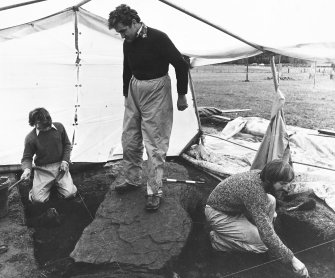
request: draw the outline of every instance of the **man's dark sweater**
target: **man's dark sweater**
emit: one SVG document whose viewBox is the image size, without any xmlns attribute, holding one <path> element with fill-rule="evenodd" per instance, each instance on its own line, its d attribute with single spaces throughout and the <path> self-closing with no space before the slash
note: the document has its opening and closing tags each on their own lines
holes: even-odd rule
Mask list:
<svg viewBox="0 0 335 278">
<path fill-rule="evenodd" d="M 143 80 L 147 80 L 162 77 L 168 73 L 169 65 L 170 63 L 174 66 L 176 73 L 178 94 L 187 94 L 188 76 L 188 65 L 180 53 L 166 34 L 158 30 L 148 27 L 146 37 L 139 36 L 132 42 L 124 41 L 123 48 L 124 58 L 123 81 L 123 95 L 127 97 L 129 84 L 132 74 L 136 79 Z"/>
<path fill-rule="evenodd" d="M 40 131 L 38 135 L 37 135 L 35 127 L 26 137 L 25 140 L 25 144 L 23 156 L 21 161 L 23 169 L 29 168 L 31 169 L 32 165 L 32 161 L 35 154 L 34 162 L 36 166 L 38 166 L 64 161 L 69 162 L 72 146 L 70 142 L 64 126 L 60 123 L 55 122 L 53 124 L 56 128 L 53 127 L 47 131 Z"/>
</svg>

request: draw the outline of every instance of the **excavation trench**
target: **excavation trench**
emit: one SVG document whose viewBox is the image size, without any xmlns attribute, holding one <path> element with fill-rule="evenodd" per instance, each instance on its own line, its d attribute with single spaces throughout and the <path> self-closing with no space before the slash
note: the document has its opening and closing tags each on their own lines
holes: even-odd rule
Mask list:
<svg viewBox="0 0 335 278">
<path fill-rule="evenodd" d="M 151 269 L 120 263 L 97 263 L 75 262 L 71 255 L 79 240 L 83 241 L 83 233 L 87 227 L 91 225 L 104 199 L 110 197 L 111 186 L 119 174 L 121 167 L 119 162 L 109 167 L 98 166 L 82 168 L 72 172 L 73 179 L 79 190 L 81 202 L 64 200 L 52 198 L 47 206 L 32 206 L 27 200 L 29 186 L 20 185 L 21 199 L 24 205 L 26 222 L 32 226 L 35 258 L 44 277 L 90 277 L 94 278 L 103 277 L 145 277 L 149 278 L 172 277 L 192 278 L 201 277 L 225 277 L 230 274 L 238 272 L 244 269 L 251 269 L 238 274 L 243 277 L 294 277 L 289 267 L 277 262 L 267 263 L 271 258 L 266 254 L 257 255 L 236 253 L 230 254 L 216 252 L 211 248 L 208 237 L 209 228 L 205 220 L 203 209 L 207 198 L 212 189 L 218 184 L 217 180 L 180 159 L 175 159 L 168 162 L 165 171 L 166 177 L 182 179 L 203 180 L 206 184 L 197 185 L 167 185 L 167 191 L 176 189 L 176 186 L 182 189 L 179 201 L 182 208 L 186 211 L 191 223 L 191 227 L 179 253 L 173 256 L 159 269 Z M 324 277 L 332 277 L 335 270 L 333 253 L 331 249 L 332 245 L 325 245 L 298 255 L 309 267 L 312 273 Z M 300 225 L 294 217 L 282 215 L 283 227 L 291 233 L 297 232 L 302 233 L 301 227 L 306 231 L 305 222 Z M 297 235 L 293 237 L 282 231 L 281 236 L 295 252 L 308 246 L 308 242 L 301 241 Z M 55 223 L 35 219 L 49 207 L 55 207 L 60 216 L 60 223 Z M 144 206 L 144 198 L 136 197 L 137 202 Z M 86 252 L 94 252 L 94 244 Z M 262 265 L 262 267 L 252 268 L 256 265 Z M 296 229 L 292 228 L 296 225 Z"/>
</svg>

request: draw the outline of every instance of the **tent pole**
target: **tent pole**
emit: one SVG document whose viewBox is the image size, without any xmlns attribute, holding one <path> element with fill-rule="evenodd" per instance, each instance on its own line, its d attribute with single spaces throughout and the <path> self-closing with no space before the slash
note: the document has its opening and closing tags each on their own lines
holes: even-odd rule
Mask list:
<svg viewBox="0 0 335 278">
<path fill-rule="evenodd" d="M 246 58 L 246 80 L 244 81 L 249 82 L 248 75 L 248 58 Z"/>
<path fill-rule="evenodd" d="M 279 55 L 278 60 L 278 65 L 277 70 L 278 68 L 277 77 L 278 84 L 280 83 L 280 79 L 282 71 L 281 60 L 281 55 Z"/>
<path fill-rule="evenodd" d="M 45 1 L 47 0 L 36 0 L 32 1 L 21 3 L 11 5 L 3 7 L 0 7 L 0 11 L 6 10 L 9 9 L 16 8 L 22 6 L 36 3 Z"/>
<path fill-rule="evenodd" d="M 276 93 L 278 89 L 278 83 L 276 71 L 275 66 L 275 56 L 273 55 L 270 60 L 272 73 L 273 78 L 274 82 L 275 89 Z"/>
<path fill-rule="evenodd" d="M 76 94 L 76 102 L 75 106 L 73 128 L 72 145 L 75 145 L 76 135 L 76 131 L 78 124 L 78 109 L 80 106 L 79 101 L 79 97 L 81 88 L 80 79 L 80 69 L 81 63 L 80 65 L 81 60 L 80 55 L 81 53 L 79 47 L 79 33 L 80 35 L 78 28 L 78 16 L 77 11 L 78 10 L 74 9 L 75 18 L 74 31 L 75 41 L 74 39 L 74 44 L 76 51 L 76 58 L 75 62 L 76 70 L 76 84 L 75 84 L 77 96 Z"/>
<path fill-rule="evenodd" d="M 315 87 L 316 81 L 317 67 L 317 63 L 315 60 L 315 64 L 314 67 L 315 65 L 314 72 L 314 89 Z"/>
<path fill-rule="evenodd" d="M 198 110 L 196 98 L 195 93 L 193 81 L 191 76 L 190 69 L 188 72 L 190 88 L 192 94 L 194 107 L 195 108 L 195 112 L 197 119 L 200 136 L 200 139 L 203 145 L 204 142 L 203 141 L 202 135 L 203 137 L 203 130 L 202 130 L 200 118 Z"/>
<path fill-rule="evenodd" d="M 211 26 L 216 29 L 220 30 L 220 31 L 225 33 L 233 37 L 238 40 L 243 42 L 248 45 L 261 51 L 264 52 L 264 51 L 263 47 L 252 43 L 230 32 L 225 29 L 214 24 L 192 13 L 180 7 L 165 0 L 157 0 L 168 5 L 190 16 Z"/>
<path fill-rule="evenodd" d="M 92 0 L 84 0 L 82 1 L 75 6 L 76 8 L 80 7 L 85 4 L 91 1 Z"/>
</svg>

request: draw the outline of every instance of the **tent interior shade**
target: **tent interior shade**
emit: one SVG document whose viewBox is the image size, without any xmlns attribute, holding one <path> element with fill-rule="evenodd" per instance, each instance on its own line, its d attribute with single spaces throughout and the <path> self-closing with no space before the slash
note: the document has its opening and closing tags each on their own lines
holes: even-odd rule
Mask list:
<svg viewBox="0 0 335 278">
<path fill-rule="evenodd" d="M 72 162 L 105 162 L 114 158 L 119 158 L 122 153 L 120 142 L 122 128 L 123 108 L 124 98 L 122 94 L 122 40 L 111 32 L 105 32 L 106 22 L 83 10 L 77 11 L 78 21 L 78 40 L 80 63 L 76 64 L 77 54 L 74 44 L 74 25 L 75 13 L 72 9 L 63 13 L 41 20 L 32 25 L 24 25 L 20 31 L 18 26 L 14 28 L 21 36 L 17 38 L 6 40 L 1 43 L 1 64 L 6 66 L 0 68 L 1 76 L 1 90 L 3 98 L 2 107 L 0 111 L 1 122 L 4 133 L 11 136 L 3 137 L 0 149 L 0 160 L 2 165 L 19 164 L 23 149 L 23 143 L 25 136 L 31 129 L 28 124 L 28 114 L 33 108 L 42 106 L 48 109 L 54 121 L 60 121 L 65 125 L 70 139 L 74 137 L 72 157 Z M 186 112 L 180 112 L 176 108 L 174 112 L 175 122 L 173 128 L 170 148 L 168 155 L 179 155 L 183 149 L 198 132 L 198 123 L 194 109 L 192 105 Z M 177 97 L 174 74 L 174 70 L 170 69 L 170 74 L 173 84 L 173 98 Z M 188 94 L 189 102 L 192 103 L 192 94 Z M 52 26 L 52 28 L 42 28 L 45 26 Z"/>
<path fill-rule="evenodd" d="M 70 139 L 74 136 L 73 161 L 102 162 L 110 159 L 116 154 L 120 154 L 120 137 L 122 128 L 123 108 L 122 83 L 122 40 L 114 31 L 107 28 L 108 13 L 122 2 L 128 4 L 139 12 L 142 20 L 149 26 L 166 32 L 181 52 L 191 57 L 192 66 L 230 61 L 257 55 L 260 51 L 216 29 L 157 0 L 134 0 L 128 1 L 100 0 L 83 1 L 75 0 L 50 0 L 0 11 L 0 92 L 3 100 L 0 112 L 1 126 L 4 134 L 0 148 L 0 165 L 19 164 L 22 153 L 24 136 L 32 129 L 27 125 L 28 112 L 38 106 L 47 107 L 55 121 L 60 121 L 66 126 Z M 334 2 L 329 0 L 313 1 L 265 1 L 261 0 L 249 1 L 240 0 L 227 2 L 212 0 L 209 5 L 201 1 L 184 0 L 182 4 L 183 8 L 227 30 L 252 43 L 272 52 L 298 58 L 327 62 L 335 62 L 335 37 L 331 21 Z M 178 155 L 199 130 L 194 107 L 184 112 L 180 112 L 175 109 L 173 133 L 168 155 Z M 75 21 L 76 15 L 78 20 L 78 42 L 80 63 L 76 64 L 77 52 L 75 45 Z M 6 0 L 1 3 L 2 7 L 20 2 Z M 71 7 L 84 3 L 78 11 Z M 171 67 L 170 74 L 174 83 L 174 71 Z M 177 5 L 182 5 L 175 1 L 170 1 Z M 191 103 L 191 93 L 187 94 Z M 178 96 L 174 90 L 173 97 Z"/>
</svg>

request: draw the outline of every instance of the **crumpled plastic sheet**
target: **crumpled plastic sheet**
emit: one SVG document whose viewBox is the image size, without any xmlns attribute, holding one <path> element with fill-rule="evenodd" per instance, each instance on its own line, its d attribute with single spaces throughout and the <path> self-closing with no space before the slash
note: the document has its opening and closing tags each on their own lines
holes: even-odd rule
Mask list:
<svg viewBox="0 0 335 278">
<path fill-rule="evenodd" d="M 192 163 L 196 164 L 207 170 L 220 176 L 231 175 L 249 170 L 270 121 L 256 117 L 239 117 L 227 124 L 220 134 L 215 134 L 214 137 L 207 135 L 203 136 L 204 145 L 194 145 L 182 156 Z M 318 197 L 323 200 L 335 211 L 335 175 L 334 171 L 319 168 L 312 166 L 317 166 L 325 168 L 335 169 L 335 137 L 322 136 L 315 130 L 307 129 L 291 126 L 287 126 L 287 131 L 290 136 L 290 146 L 294 169 L 297 174 L 297 178 L 294 187 L 296 191 L 307 190 L 313 190 Z M 215 138 L 219 137 L 223 139 Z"/>
</svg>

